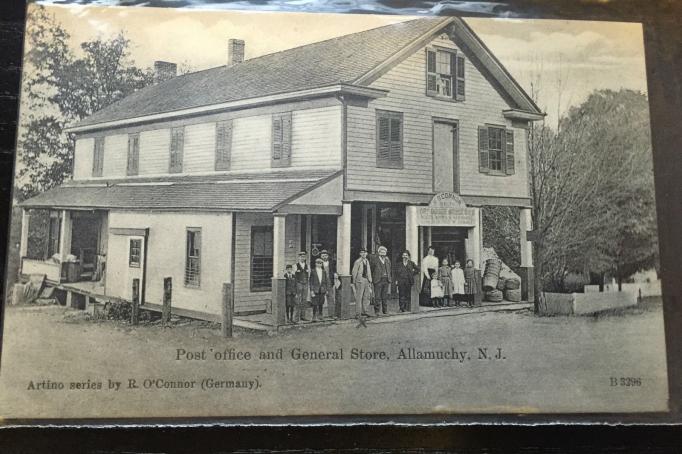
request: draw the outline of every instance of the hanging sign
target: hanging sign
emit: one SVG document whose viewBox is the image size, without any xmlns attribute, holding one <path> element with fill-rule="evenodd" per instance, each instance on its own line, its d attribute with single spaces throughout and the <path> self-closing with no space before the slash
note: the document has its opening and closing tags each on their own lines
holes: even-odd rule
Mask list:
<svg viewBox="0 0 682 454">
<path fill-rule="evenodd" d="M 435 195 L 428 206 L 417 208 L 418 218 L 418 224 L 424 226 L 445 226 L 472 227 L 476 225 L 476 210 L 467 206 L 459 195 L 451 192 L 442 192 Z"/>
</svg>

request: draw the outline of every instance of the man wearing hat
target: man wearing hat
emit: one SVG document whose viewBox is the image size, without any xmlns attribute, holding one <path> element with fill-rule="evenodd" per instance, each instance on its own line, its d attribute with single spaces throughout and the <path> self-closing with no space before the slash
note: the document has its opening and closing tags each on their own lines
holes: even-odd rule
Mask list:
<svg viewBox="0 0 682 454">
<path fill-rule="evenodd" d="M 372 280 L 371 267 L 367 255 L 367 251 L 363 246 L 360 250 L 360 256 L 354 263 L 352 271 L 352 280 L 355 291 L 356 311 L 358 311 L 358 305 L 362 316 L 370 316 L 367 312 L 371 296 L 371 288 Z"/>
<path fill-rule="evenodd" d="M 320 252 L 320 258 L 323 263 L 323 268 L 325 271 L 328 278 L 329 285 L 326 294 L 326 298 L 328 309 L 328 317 L 335 317 L 335 281 L 337 277 L 335 266 L 330 260 L 328 251 L 325 249 Z"/>
<path fill-rule="evenodd" d="M 323 262 L 321 258 L 317 258 L 315 261 L 315 266 L 310 274 L 310 280 L 309 280 L 311 296 L 311 301 L 313 308 L 313 321 L 316 321 L 322 318 L 322 312 L 325 296 L 330 286 L 327 273 L 323 267 Z"/>
<path fill-rule="evenodd" d="M 296 302 L 297 310 L 296 321 L 308 321 L 305 317 L 307 302 L 309 280 L 310 274 L 310 270 L 306 262 L 307 252 L 301 251 L 298 255 L 298 261 L 295 266 L 295 270 L 294 274 L 296 281 Z"/>
<path fill-rule="evenodd" d="M 374 288 L 375 303 L 374 310 L 376 315 L 378 315 L 380 310 L 383 314 L 387 314 L 387 299 L 389 287 L 392 280 L 392 272 L 390 259 L 387 256 L 387 248 L 383 246 L 379 246 L 378 251 L 378 257 L 373 257 L 372 264 L 372 273 Z"/>
</svg>

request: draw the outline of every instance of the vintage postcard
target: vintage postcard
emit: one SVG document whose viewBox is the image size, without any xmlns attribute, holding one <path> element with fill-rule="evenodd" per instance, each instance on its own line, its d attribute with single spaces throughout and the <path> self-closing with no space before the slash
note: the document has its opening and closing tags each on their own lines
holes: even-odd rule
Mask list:
<svg viewBox="0 0 682 454">
<path fill-rule="evenodd" d="M 625 413 L 667 412 L 668 387 L 642 26 L 632 23 L 229 11 L 30 5 L 28 11 L 0 372 L 0 415 L 5 421 L 114 418 Z"/>
</svg>

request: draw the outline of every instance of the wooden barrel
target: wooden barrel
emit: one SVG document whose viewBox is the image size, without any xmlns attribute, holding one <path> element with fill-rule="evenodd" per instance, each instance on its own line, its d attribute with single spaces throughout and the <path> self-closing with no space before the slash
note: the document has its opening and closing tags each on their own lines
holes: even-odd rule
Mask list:
<svg viewBox="0 0 682 454">
<path fill-rule="evenodd" d="M 521 285 L 520 280 L 519 280 L 515 278 L 511 278 L 506 280 L 505 285 L 505 289 L 510 290 L 514 290 L 519 289 Z"/>
<path fill-rule="evenodd" d="M 505 298 L 507 301 L 514 302 L 520 302 L 521 300 L 521 290 L 519 289 L 507 289 L 505 292 Z"/>
<path fill-rule="evenodd" d="M 501 302 L 503 298 L 503 295 L 502 291 L 501 291 L 494 289 L 496 290 L 491 290 L 486 292 L 486 300 L 492 302 Z"/>
</svg>

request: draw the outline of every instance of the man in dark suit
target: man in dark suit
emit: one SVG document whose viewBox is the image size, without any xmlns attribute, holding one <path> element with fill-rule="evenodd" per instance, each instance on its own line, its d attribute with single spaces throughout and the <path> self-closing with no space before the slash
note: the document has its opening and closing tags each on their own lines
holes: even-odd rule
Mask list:
<svg viewBox="0 0 682 454">
<path fill-rule="evenodd" d="M 306 261 L 307 252 L 301 251 L 298 255 L 298 261 L 295 266 L 295 270 L 294 274 L 296 282 L 296 305 L 298 308 L 298 312 L 296 318 L 297 320 L 308 321 L 305 317 L 306 308 L 307 304 L 308 290 L 310 270 Z"/>
<path fill-rule="evenodd" d="M 331 261 L 327 250 L 322 250 L 320 253 L 320 257 L 323 262 L 323 267 L 327 275 L 329 282 L 329 286 L 326 295 L 326 300 L 328 308 L 328 316 L 332 318 L 336 316 L 335 311 L 335 302 L 336 298 L 335 285 L 335 281 L 337 277 L 335 263 Z"/>
<path fill-rule="evenodd" d="M 322 316 L 322 309 L 329 286 L 330 288 L 329 279 L 327 273 L 324 269 L 322 259 L 318 258 L 315 262 L 315 268 L 311 271 L 309 281 L 311 300 L 313 308 L 313 321 L 319 320 Z"/>
<path fill-rule="evenodd" d="M 371 265 L 372 270 L 371 273 L 373 280 L 375 301 L 374 310 L 376 315 L 379 315 L 380 307 L 383 314 L 387 314 L 387 300 L 389 288 L 392 281 L 392 272 L 390 259 L 387 256 L 387 248 L 383 246 L 380 246 L 377 251 L 379 256 L 374 256 Z"/>
<path fill-rule="evenodd" d="M 395 277 L 399 295 L 399 308 L 400 312 L 404 312 L 408 310 L 410 304 L 412 287 L 415 281 L 415 277 L 419 272 L 417 265 L 412 261 L 409 251 L 405 250 L 402 255 L 402 259 L 395 267 Z"/>
<path fill-rule="evenodd" d="M 292 265 L 288 264 L 286 266 L 286 270 L 284 275 L 285 279 L 285 297 L 286 319 L 287 323 L 294 323 L 294 310 L 296 303 L 296 279 L 293 273 Z"/>
</svg>

